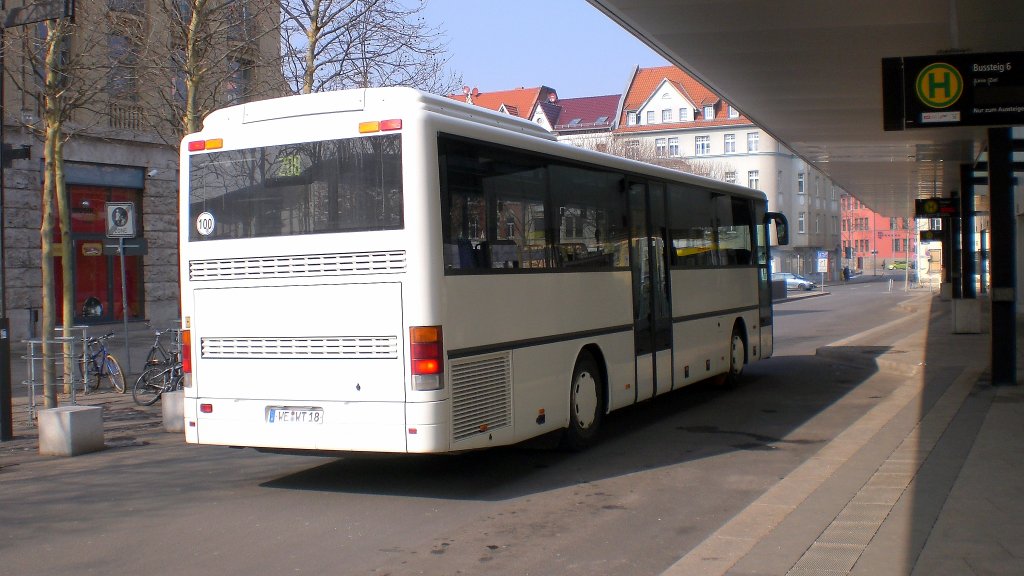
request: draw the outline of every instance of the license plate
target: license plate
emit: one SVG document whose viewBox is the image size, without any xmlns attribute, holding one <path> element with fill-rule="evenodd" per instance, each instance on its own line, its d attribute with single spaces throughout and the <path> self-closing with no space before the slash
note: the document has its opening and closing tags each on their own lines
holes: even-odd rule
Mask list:
<svg viewBox="0 0 1024 576">
<path fill-rule="evenodd" d="M 267 407 L 266 414 L 266 419 L 269 424 L 301 424 L 318 425 L 324 423 L 324 414 L 322 409 L 315 407 Z"/>
</svg>

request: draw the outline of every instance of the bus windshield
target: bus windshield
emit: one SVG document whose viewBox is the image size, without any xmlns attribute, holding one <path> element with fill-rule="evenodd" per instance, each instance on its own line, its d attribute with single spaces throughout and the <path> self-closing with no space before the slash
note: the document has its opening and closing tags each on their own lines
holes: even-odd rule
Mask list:
<svg viewBox="0 0 1024 576">
<path fill-rule="evenodd" d="M 365 137 L 214 152 L 191 156 L 189 211 L 194 226 L 189 226 L 189 241 L 283 236 L 339 232 L 401 229 L 403 225 L 402 192 L 401 137 L 398 133 Z"/>
</svg>

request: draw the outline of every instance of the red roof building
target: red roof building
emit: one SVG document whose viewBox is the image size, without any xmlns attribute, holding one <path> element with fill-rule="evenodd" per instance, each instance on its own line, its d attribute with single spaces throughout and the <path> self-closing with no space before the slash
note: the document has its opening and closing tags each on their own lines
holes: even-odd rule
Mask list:
<svg viewBox="0 0 1024 576">
<path fill-rule="evenodd" d="M 449 98 L 521 118 L 533 120 L 539 106 L 543 103 L 557 100 L 557 95 L 554 89 L 546 86 L 531 88 L 522 88 L 491 92 L 482 92 L 475 88 L 471 90 L 465 89 L 463 94 L 449 95 Z"/>
</svg>

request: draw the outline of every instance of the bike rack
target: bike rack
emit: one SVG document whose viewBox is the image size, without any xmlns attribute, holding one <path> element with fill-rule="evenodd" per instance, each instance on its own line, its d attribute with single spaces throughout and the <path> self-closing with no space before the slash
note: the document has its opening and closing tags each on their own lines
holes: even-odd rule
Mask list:
<svg viewBox="0 0 1024 576">
<path fill-rule="evenodd" d="M 50 339 L 32 339 L 22 340 L 26 345 L 26 354 L 21 357 L 26 361 L 27 378 L 21 382 L 27 388 L 29 418 L 35 420 L 38 413 L 38 406 L 36 400 L 36 388 L 45 386 L 40 380 L 43 370 L 42 362 L 53 360 L 55 365 L 62 365 L 70 359 L 72 363 L 76 363 L 83 369 L 81 378 L 73 368 L 69 378 L 62 371 L 54 384 L 70 387 L 70 400 L 72 405 L 77 405 L 76 387 L 81 383 L 84 395 L 87 391 L 86 383 L 88 376 L 86 365 L 88 359 L 87 334 L 87 326 L 73 326 L 69 331 L 70 336 L 56 336 Z M 47 357 L 43 353 L 44 343 L 59 351 Z M 65 352 L 64 347 L 65 343 L 71 343 L 70 352 Z M 54 331 L 64 333 L 64 327 L 58 326 Z M 79 341 L 82 346 L 76 351 L 76 345 Z M 73 334 L 80 330 L 81 336 L 77 337 Z"/>
</svg>

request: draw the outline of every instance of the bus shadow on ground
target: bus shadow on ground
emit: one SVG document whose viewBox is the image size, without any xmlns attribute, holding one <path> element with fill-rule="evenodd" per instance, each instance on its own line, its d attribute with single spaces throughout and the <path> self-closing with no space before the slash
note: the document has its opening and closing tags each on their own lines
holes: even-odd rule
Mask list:
<svg viewBox="0 0 1024 576">
<path fill-rule="evenodd" d="M 837 410 L 828 431 L 816 437 L 793 432 L 869 380 L 877 371 L 873 360 L 887 349 L 873 346 L 847 351 L 843 361 L 815 356 L 784 356 L 749 366 L 740 385 L 722 388 L 708 380 L 661 396 L 654 401 L 619 410 L 606 417 L 600 441 L 585 451 L 571 452 L 556 448 L 558 438 L 551 435 L 515 446 L 451 455 L 346 455 L 323 464 L 261 484 L 267 488 L 462 500 L 500 501 L 619 476 L 682 465 L 737 452 L 756 452 L 771 459 L 773 451 L 793 469 L 884 397 L 886 390 L 860 391 L 863 401 L 854 409 Z"/>
</svg>

